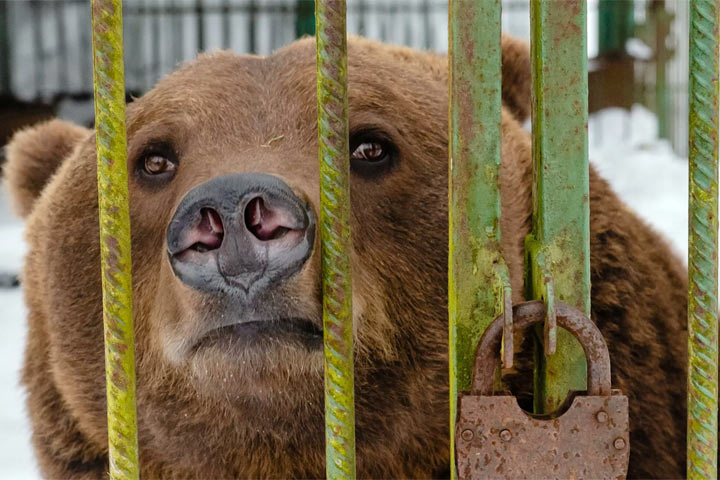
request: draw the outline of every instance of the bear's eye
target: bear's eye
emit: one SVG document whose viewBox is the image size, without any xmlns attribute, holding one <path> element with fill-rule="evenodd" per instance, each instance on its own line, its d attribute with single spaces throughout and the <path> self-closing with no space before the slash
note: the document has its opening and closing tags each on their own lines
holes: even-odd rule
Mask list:
<svg viewBox="0 0 720 480">
<path fill-rule="evenodd" d="M 176 168 L 176 164 L 167 158 L 161 155 L 155 154 L 145 156 L 143 163 L 143 169 L 146 174 L 151 175 L 159 175 L 174 172 Z"/>
<path fill-rule="evenodd" d="M 352 170 L 356 173 L 367 176 L 374 176 L 383 173 L 392 166 L 397 156 L 397 148 L 392 142 L 387 135 L 381 132 L 370 130 L 351 135 L 350 142 L 351 150 L 350 160 Z"/>
<path fill-rule="evenodd" d="M 178 155 L 172 146 L 164 142 L 154 142 L 146 146 L 143 153 L 138 156 L 134 167 L 136 179 L 147 187 L 157 187 L 162 186 L 173 179 L 179 167 Z"/>
<path fill-rule="evenodd" d="M 370 162 L 376 162 L 381 161 L 385 158 L 386 154 L 382 144 L 378 142 L 364 142 L 355 148 L 352 154 L 352 159 Z"/>
</svg>

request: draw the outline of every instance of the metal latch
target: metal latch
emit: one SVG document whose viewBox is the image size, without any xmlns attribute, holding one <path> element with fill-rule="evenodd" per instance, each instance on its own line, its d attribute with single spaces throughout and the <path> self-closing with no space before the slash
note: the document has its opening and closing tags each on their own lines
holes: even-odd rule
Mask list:
<svg viewBox="0 0 720 480">
<path fill-rule="evenodd" d="M 503 327 L 503 317 L 499 317 L 489 326 L 481 339 L 476 352 L 471 392 L 460 392 L 458 400 L 458 419 L 456 425 L 456 458 L 458 479 L 518 479 L 522 478 L 565 479 L 617 479 L 626 477 L 629 457 L 628 399 L 617 390 L 611 390 L 610 361 L 606 344 L 597 326 L 578 310 L 557 301 L 556 310 L 557 324 L 572 333 L 583 347 L 587 361 L 587 392 L 571 392 L 557 414 L 538 416 L 522 411 L 515 396 L 494 392 L 494 380 L 499 356 Z M 513 308 L 514 331 L 520 331 L 545 319 L 546 307 L 541 301 L 521 303 Z"/>
</svg>

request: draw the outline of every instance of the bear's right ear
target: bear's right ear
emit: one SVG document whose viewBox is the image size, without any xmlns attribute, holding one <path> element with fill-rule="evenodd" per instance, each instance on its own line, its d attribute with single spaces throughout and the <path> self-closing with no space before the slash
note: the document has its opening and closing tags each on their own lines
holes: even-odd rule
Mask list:
<svg viewBox="0 0 720 480">
<path fill-rule="evenodd" d="M 34 202 L 39 196 L 50 178 L 78 144 L 90 135 L 91 130 L 76 125 L 66 121 L 56 119 L 31 127 L 16 132 L 6 147 L 7 162 L 3 169 L 3 175 L 16 211 L 23 218 L 28 216 L 32 210 Z"/>
</svg>

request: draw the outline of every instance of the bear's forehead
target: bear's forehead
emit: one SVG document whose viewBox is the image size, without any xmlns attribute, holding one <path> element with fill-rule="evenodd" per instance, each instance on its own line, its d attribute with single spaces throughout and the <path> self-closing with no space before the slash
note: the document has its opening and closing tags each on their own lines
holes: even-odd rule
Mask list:
<svg viewBox="0 0 720 480">
<path fill-rule="evenodd" d="M 229 128 L 250 134 L 254 131 L 267 135 L 268 131 L 314 130 L 316 118 L 316 49 L 314 40 L 306 39 L 295 43 L 268 56 L 237 55 L 229 52 L 220 52 L 202 55 L 160 81 L 155 88 L 128 108 L 129 133 L 148 123 L 180 122 L 212 126 L 215 130 Z M 353 114 L 369 111 L 388 116 L 410 112 L 418 103 L 426 105 L 444 94 L 444 60 L 440 57 L 351 37 L 349 44 L 348 66 L 350 107 Z"/>
</svg>

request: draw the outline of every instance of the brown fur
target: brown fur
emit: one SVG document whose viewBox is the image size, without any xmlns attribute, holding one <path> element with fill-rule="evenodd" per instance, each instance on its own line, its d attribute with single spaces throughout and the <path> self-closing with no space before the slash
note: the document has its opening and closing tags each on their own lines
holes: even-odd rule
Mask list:
<svg viewBox="0 0 720 480">
<path fill-rule="evenodd" d="M 143 478 L 322 477 L 324 473 L 322 354 L 289 344 L 268 345 L 266 351 L 234 352 L 212 350 L 192 357 L 186 344 L 217 305 L 180 283 L 170 272 L 163 237 L 175 208 L 190 188 L 218 175 L 257 171 L 278 175 L 318 209 L 314 42 L 304 39 L 266 58 L 220 53 L 201 57 L 168 77 L 128 109 L 129 171 L 145 146 L 160 139 L 170 143 L 180 158 L 178 174 L 167 187 L 152 189 L 130 177 L 137 354 L 139 430 Z M 353 38 L 349 43 L 350 127 L 373 126 L 390 134 L 400 151 L 400 162 L 383 177 L 370 179 L 352 175 L 353 276 L 356 332 L 356 378 L 358 475 L 364 478 L 421 478 L 448 474 L 447 286 L 447 78 L 445 57 Z M 8 181 L 21 213 L 28 214 L 27 236 L 30 246 L 24 276 L 29 328 L 24 374 L 37 457 L 45 477 L 103 478 L 107 465 L 102 327 L 94 138 L 70 125 L 54 123 L 18 134 L 10 149 Z M 632 432 L 631 477 L 681 477 L 684 471 L 685 273 L 667 246 L 617 198 L 605 182 L 591 171 L 592 314 L 611 347 L 614 385 L 630 396 Z M 503 102 L 510 108 L 503 114 L 502 235 L 517 302 L 522 299 L 523 239 L 530 230 L 532 177 L 530 139 L 515 118 L 525 119 L 529 107 L 527 47 L 505 38 Z M 318 243 L 305 268 L 286 283 L 276 301 L 289 303 L 298 314 L 321 324 Z M 43 189 L 42 185 L 62 157 L 65 161 Z"/>
</svg>

